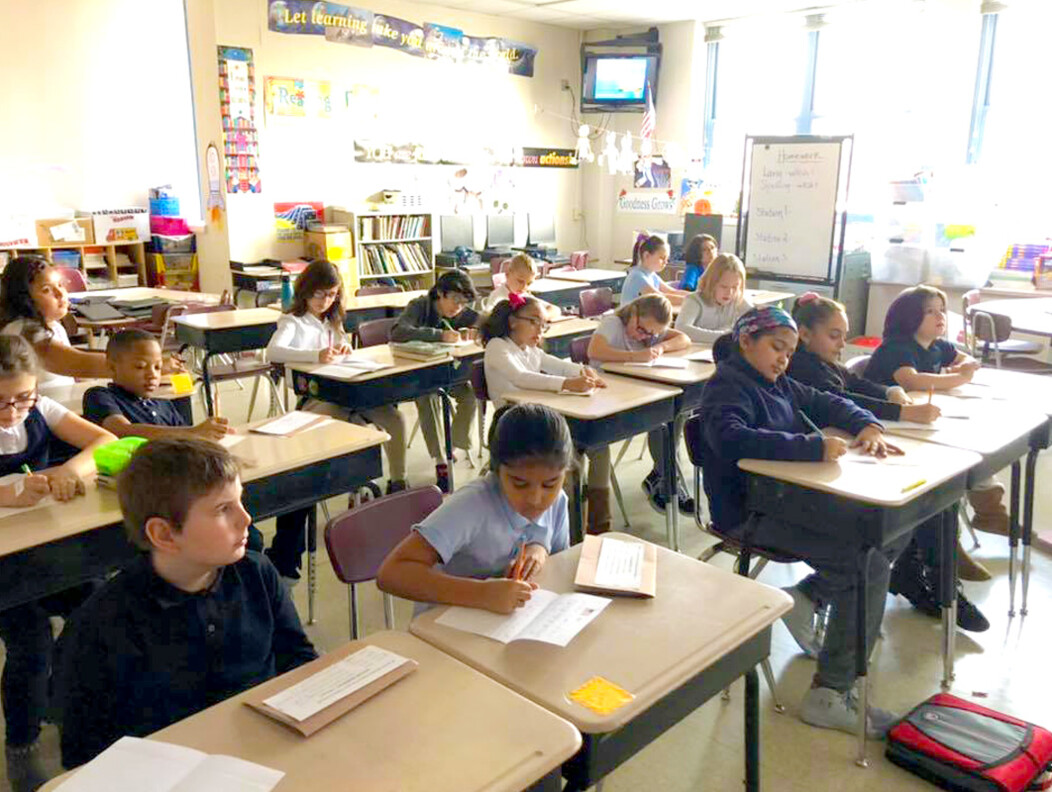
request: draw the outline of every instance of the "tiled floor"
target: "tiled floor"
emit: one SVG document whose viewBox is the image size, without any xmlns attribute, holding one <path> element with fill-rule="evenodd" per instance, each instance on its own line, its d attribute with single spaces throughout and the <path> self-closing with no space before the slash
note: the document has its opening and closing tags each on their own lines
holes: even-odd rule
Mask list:
<svg viewBox="0 0 1052 792">
<path fill-rule="evenodd" d="M 1007 540 L 980 533 L 981 547 L 974 553 L 995 575 L 987 584 L 967 584 L 966 592 L 989 616 L 992 628 L 979 636 L 959 632 L 956 693 L 1047 726 L 1052 699 L 1045 674 L 1047 632 L 1052 625 L 1052 560 L 1035 552 L 1029 617 L 1007 618 Z M 817 730 L 798 721 L 795 713 L 813 672 L 813 662 L 803 656 L 780 623 L 774 627 L 772 662 L 786 714 L 774 714 L 769 691 L 761 681 L 763 788 L 777 792 L 812 792 L 934 789 L 883 759 L 883 743 L 870 743 L 868 770 L 854 765 L 854 742 L 848 735 Z M 700 790 L 711 792 L 738 792 L 742 783 L 743 749 L 742 683 L 734 684 L 730 703 L 715 698 L 613 773 L 604 785 L 605 792 Z M 894 597 L 888 604 L 883 634 L 872 656 L 872 702 L 902 712 L 938 690 L 940 624 L 913 611 L 905 601 Z M 321 549 L 317 623 L 306 629 L 321 651 L 345 643 L 349 636 L 347 593 L 334 576 Z M 649 508 L 638 483 L 649 470 L 649 458 L 637 460 L 643 444 L 638 438 L 617 471 L 626 499 L 633 533 L 663 544 L 664 519 Z M 372 585 L 361 586 L 362 610 L 366 633 L 384 627 L 379 594 Z M 410 482 L 433 482 L 433 472 L 419 435 L 410 449 Z M 806 573 L 804 565 L 770 565 L 761 576 L 763 583 L 786 586 Z M 685 518 L 681 522 L 684 552 L 697 555 L 710 541 Z M 248 396 L 232 390 L 223 396 L 224 409 L 234 422 L 244 421 Z M 1052 497 L 1037 488 L 1036 523 L 1052 525 Z M 56 732 L 48 726 L 42 742 L 46 758 L 58 770 Z M 405 629 L 412 606 L 399 601 L 396 627 Z M 461 484 L 476 474 L 462 460 L 455 468 Z M 306 613 L 305 583 L 295 589 L 295 599 L 302 615 Z M 1050 462 L 1046 454 L 1038 463 L 1039 481 L 1047 476 Z M 342 499 L 329 503 L 332 514 L 347 504 Z M 697 603 L 698 608 L 719 608 L 719 601 Z M 272 520 L 261 525 L 269 539 Z M 411 422 L 413 407 L 402 406 Z M 716 561 L 729 566 L 728 557 Z"/>
</svg>

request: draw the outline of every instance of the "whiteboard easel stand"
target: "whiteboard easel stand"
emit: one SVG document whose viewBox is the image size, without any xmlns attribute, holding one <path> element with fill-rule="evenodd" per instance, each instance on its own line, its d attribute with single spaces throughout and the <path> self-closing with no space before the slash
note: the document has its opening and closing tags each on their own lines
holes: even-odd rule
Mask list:
<svg viewBox="0 0 1052 792">
<path fill-rule="evenodd" d="M 762 136 L 746 135 L 743 156 L 742 180 L 739 204 L 739 222 L 736 235 L 736 253 L 746 265 L 749 277 L 765 281 L 830 286 L 834 288 L 834 297 L 839 296 L 846 230 L 847 202 L 853 153 L 853 134 L 837 136 L 794 135 L 790 136 Z M 750 205 L 752 197 L 752 182 L 753 148 L 758 145 L 769 147 L 773 145 L 780 146 L 811 145 L 815 144 L 838 144 L 839 150 L 835 179 L 836 187 L 833 204 L 830 208 L 832 218 L 825 276 L 805 274 L 766 272 L 750 266 L 747 257 Z M 846 155 L 844 143 L 848 143 Z"/>
</svg>

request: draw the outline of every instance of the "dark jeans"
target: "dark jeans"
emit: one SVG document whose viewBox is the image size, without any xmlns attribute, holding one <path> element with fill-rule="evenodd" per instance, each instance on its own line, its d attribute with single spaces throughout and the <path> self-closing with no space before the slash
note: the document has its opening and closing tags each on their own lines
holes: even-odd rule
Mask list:
<svg viewBox="0 0 1052 792">
<path fill-rule="evenodd" d="M 768 517 L 752 516 L 736 534 L 747 538 L 748 543 L 800 558 L 812 567 L 816 574 L 809 581 L 817 598 L 831 606 L 824 644 L 819 655 L 816 681 L 819 686 L 832 688 L 842 692 L 851 689 L 856 677 L 857 587 L 861 544 L 848 525 L 836 525 L 820 529 L 792 524 Z M 909 543 L 911 534 L 906 534 L 888 546 L 868 553 L 866 600 L 867 646 L 871 653 L 883 617 L 892 563 Z"/>
<path fill-rule="evenodd" d="M 279 515 L 276 519 L 276 532 L 270 548 L 266 550 L 266 554 L 281 576 L 298 579 L 302 565 L 302 556 L 306 549 L 306 527 L 310 512 L 308 508 Z"/>
<path fill-rule="evenodd" d="M 36 741 L 48 708 L 54 638 L 49 616 L 67 617 L 92 594 L 98 584 L 87 583 L 29 603 L 0 611 L 0 638 L 5 644 L 6 658 L 0 682 L 0 694 L 5 720 L 7 746 L 18 747 L 29 745 Z"/>
</svg>

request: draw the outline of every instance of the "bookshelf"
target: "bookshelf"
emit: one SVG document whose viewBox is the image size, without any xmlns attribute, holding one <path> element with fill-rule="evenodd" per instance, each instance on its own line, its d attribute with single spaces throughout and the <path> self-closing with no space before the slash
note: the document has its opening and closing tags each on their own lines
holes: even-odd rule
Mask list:
<svg viewBox="0 0 1052 792">
<path fill-rule="evenodd" d="M 24 254 L 40 255 L 56 266 L 68 266 L 80 269 L 90 289 L 98 289 L 146 285 L 146 242 L 136 242 L 99 244 L 95 243 L 66 243 L 54 245 L 29 245 L 15 249 L 0 250 L 0 272 L 9 260 Z M 63 250 L 76 255 L 78 260 L 74 263 L 70 258 L 64 258 Z"/>
<path fill-rule="evenodd" d="M 434 279 L 434 260 L 432 235 L 433 219 L 429 213 L 361 212 L 354 215 L 355 244 L 360 280 L 364 282 L 385 278 L 411 281 L 410 288 L 431 286 Z"/>
</svg>

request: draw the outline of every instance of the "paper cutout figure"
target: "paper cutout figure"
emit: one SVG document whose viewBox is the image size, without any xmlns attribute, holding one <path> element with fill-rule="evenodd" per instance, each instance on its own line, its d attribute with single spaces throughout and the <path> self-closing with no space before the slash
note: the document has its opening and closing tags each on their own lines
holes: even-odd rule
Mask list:
<svg viewBox="0 0 1052 792">
<path fill-rule="evenodd" d="M 617 147 L 616 132 L 611 131 L 606 133 L 605 144 L 604 148 L 599 157 L 599 165 L 602 166 L 605 162 L 609 175 L 614 175 L 618 173 L 620 156 Z"/>
<path fill-rule="evenodd" d="M 578 162 L 591 162 L 595 160 L 595 156 L 591 148 L 590 137 L 590 126 L 586 124 L 581 124 L 578 129 L 578 136 L 576 149 Z"/>
</svg>

